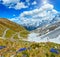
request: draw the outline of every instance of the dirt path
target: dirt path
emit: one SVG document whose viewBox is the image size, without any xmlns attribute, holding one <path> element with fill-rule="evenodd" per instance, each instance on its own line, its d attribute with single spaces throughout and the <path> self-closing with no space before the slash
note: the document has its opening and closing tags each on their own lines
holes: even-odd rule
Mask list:
<svg viewBox="0 0 60 57">
<path fill-rule="evenodd" d="M 8 27 L 3 33 L 2 38 L 5 38 L 6 33 L 9 29 Z"/>
</svg>

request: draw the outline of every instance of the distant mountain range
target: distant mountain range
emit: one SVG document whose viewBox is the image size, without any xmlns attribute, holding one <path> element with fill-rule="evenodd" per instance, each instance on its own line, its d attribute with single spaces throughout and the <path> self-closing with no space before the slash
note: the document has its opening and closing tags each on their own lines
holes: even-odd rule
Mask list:
<svg viewBox="0 0 60 57">
<path fill-rule="evenodd" d="M 31 31 L 36 29 L 40 27 L 46 26 L 50 24 L 53 24 L 59 21 L 60 21 L 60 14 L 58 14 L 51 20 L 44 20 L 41 22 L 37 21 L 39 22 L 37 22 L 33 25 L 34 24 L 30 25 L 29 22 L 27 25 L 23 24 L 22 27 L 23 25 L 26 29 Z M 32 21 L 31 23 L 33 23 Z"/>
<path fill-rule="evenodd" d="M 49 32 L 53 31 L 57 28 L 60 27 L 60 21 L 56 21 L 56 22 L 43 26 L 31 31 L 31 32 L 38 33 L 39 33 L 39 36 L 46 34 Z"/>
</svg>

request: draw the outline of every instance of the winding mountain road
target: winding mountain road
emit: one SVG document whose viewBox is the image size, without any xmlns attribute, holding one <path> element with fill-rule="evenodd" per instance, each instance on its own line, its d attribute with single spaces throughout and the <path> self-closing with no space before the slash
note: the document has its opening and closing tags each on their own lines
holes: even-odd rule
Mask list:
<svg viewBox="0 0 60 57">
<path fill-rule="evenodd" d="M 5 38 L 5 36 L 7 32 L 9 29 L 8 27 L 3 33 L 2 38 Z"/>
</svg>

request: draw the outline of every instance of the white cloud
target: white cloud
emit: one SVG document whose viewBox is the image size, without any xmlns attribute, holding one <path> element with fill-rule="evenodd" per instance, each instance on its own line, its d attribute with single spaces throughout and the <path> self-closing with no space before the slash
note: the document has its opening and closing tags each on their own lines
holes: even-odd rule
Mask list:
<svg viewBox="0 0 60 57">
<path fill-rule="evenodd" d="M 31 0 L 26 0 L 26 2 L 29 2 Z"/>
<path fill-rule="evenodd" d="M 29 6 L 25 6 L 24 3 L 20 2 L 22 3 L 17 3 L 17 5 L 13 8 L 17 9 L 26 8 Z"/>
<path fill-rule="evenodd" d="M 19 1 L 21 0 L 1 0 L 4 2 L 1 4 L 5 4 L 3 5 L 10 7 L 8 8 L 13 8 L 17 10 L 20 9 L 29 7 L 27 6 L 22 2 Z"/>
<path fill-rule="evenodd" d="M 26 11 L 22 13 L 17 17 L 15 18 L 15 22 L 17 18 L 19 20 L 18 23 L 26 25 L 28 24 L 31 25 L 32 24 L 33 25 L 37 24 L 35 25 L 38 25 L 38 23 L 42 23 L 44 19 L 44 21 L 48 20 L 46 21 L 51 21 L 55 16 L 58 12 L 55 10 L 53 5 L 46 3 L 48 4 L 46 4 L 42 6 L 38 9 L 35 9 L 31 11 Z"/>
<path fill-rule="evenodd" d="M 11 3 L 13 3 L 14 4 L 19 2 L 19 0 L 2 0 L 3 2 L 3 4 L 8 5 Z"/>
<path fill-rule="evenodd" d="M 24 17 L 24 16 L 32 16 L 32 17 L 44 17 L 44 16 L 48 16 L 49 14 L 51 15 L 51 14 L 56 14 L 57 13 L 57 11 L 53 9 L 53 5 L 47 4 L 38 9 L 36 9 L 31 11 L 26 11 L 22 13 L 22 14 L 19 16 Z M 52 13 L 51 12 L 52 12 Z M 50 13 L 51 13 L 51 14 Z M 27 18 L 27 17 L 26 17 Z"/>
<path fill-rule="evenodd" d="M 14 17 L 17 15 L 13 14 Z"/>
<path fill-rule="evenodd" d="M 38 3 L 35 1 L 31 4 L 34 5 Z"/>
</svg>

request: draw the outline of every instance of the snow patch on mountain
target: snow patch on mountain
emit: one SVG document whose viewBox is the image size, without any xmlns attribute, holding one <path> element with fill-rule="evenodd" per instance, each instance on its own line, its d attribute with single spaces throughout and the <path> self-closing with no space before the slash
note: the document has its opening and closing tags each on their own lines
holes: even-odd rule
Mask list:
<svg viewBox="0 0 60 57">
<path fill-rule="evenodd" d="M 38 43 L 43 42 L 52 42 L 60 44 L 60 35 L 59 35 L 55 38 L 49 39 L 51 38 L 46 37 L 41 39 L 39 36 L 38 38 L 36 33 L 31 33 L 28 37 L 28 39 L 24 39 L 24 41 L 36 42 L 40 42 Z"/>
<path fill-rule="evenodd" d="M 35 42 L 52 42 L 60 44 L 60 27 L 59 27 L 54 30 L 48 33 L 41 36 L 37 36 L 39 35 L 39 33 L 35 33 L 33 32 L 28 35 L 28 39 L 26 39 L 26 41 Z"/>
</svg>

